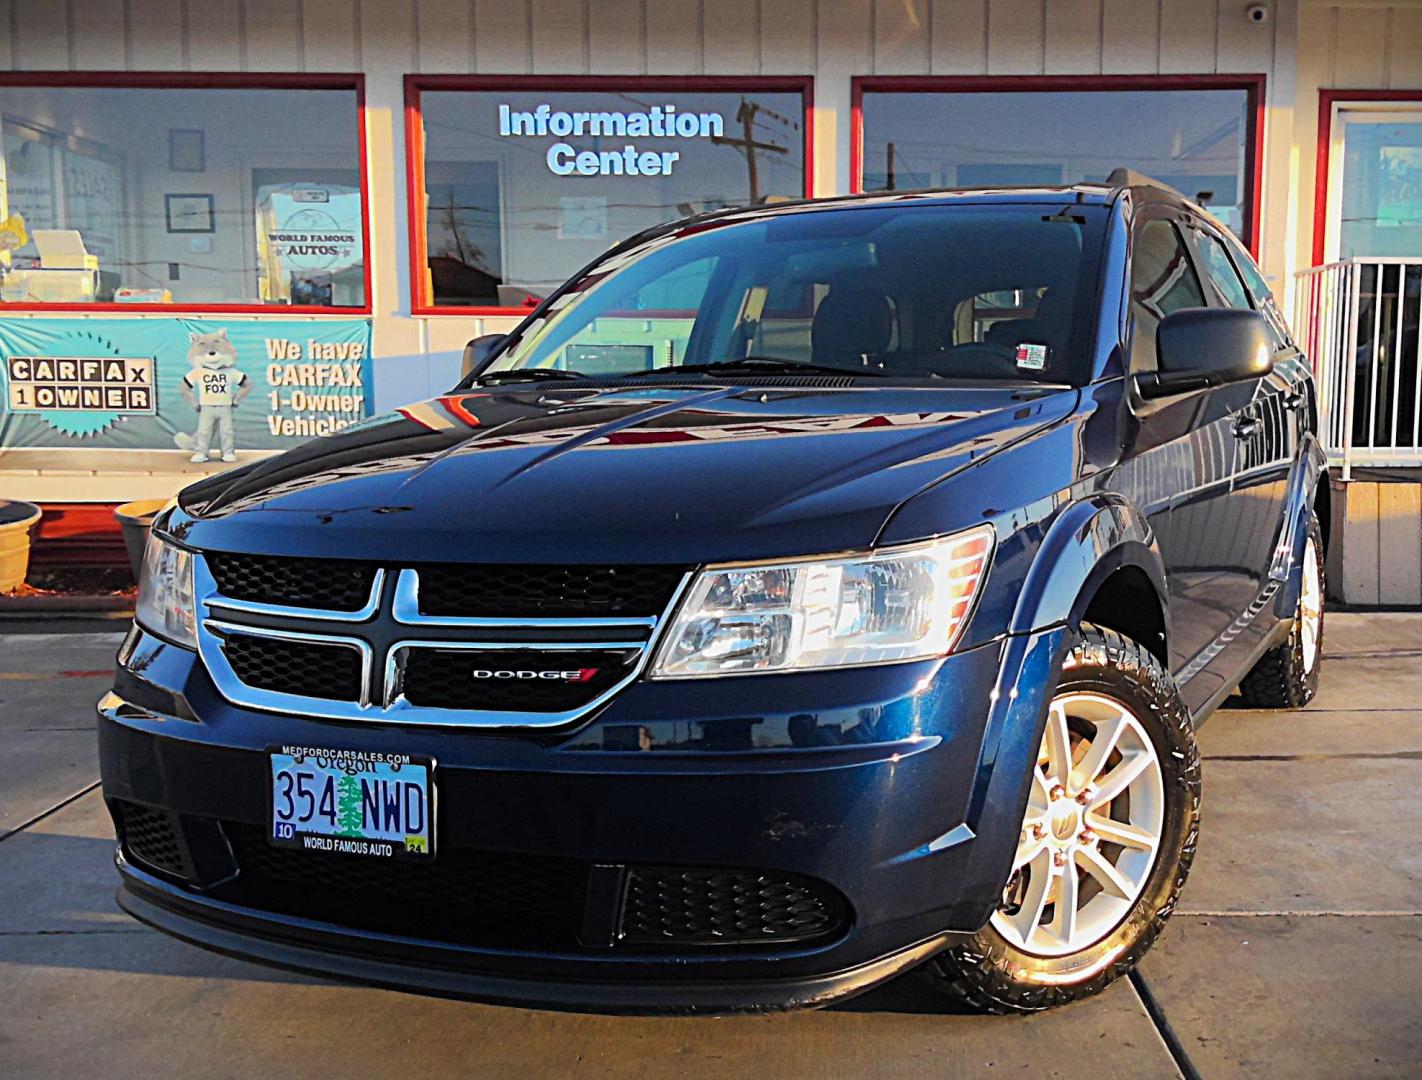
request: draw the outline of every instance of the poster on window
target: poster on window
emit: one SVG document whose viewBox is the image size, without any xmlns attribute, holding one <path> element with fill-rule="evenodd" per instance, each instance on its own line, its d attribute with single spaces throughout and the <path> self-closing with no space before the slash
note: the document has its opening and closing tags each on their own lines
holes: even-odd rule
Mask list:
<svg viewBox="0 0 1422 1080">
<path fill-rule="evenodd" d="M 122 261 L 119 221 L 122 208 L 122 180 L 118 164 L 109 158 L 76 153 L 66 148 L 62 153 L 63 185 L 65 204 L 65 227 L 79 230 L 88 253 L 97 257 L 101 267 L 108 270 L 116 269 Z"/>
<path fill-rule="evenodd" d="M 6 214 L 19 216 L 29 231 L 58 227 L 54 196 L 52 151 L 49 143 L 6 130 L 3 139 L 7 194 Z M 38 260 L 37 250 L 32 241 L 14 252 L 14 265 L 27 265 Z"/>
<path fill-rule="evenodd" d="M 287 183 L 261 183 L 255 192 L 260 294 L 263 301 L 323 306 L 360 304 L 363 297 L 363 248 L 361 195 L 358 186 L 326 183 Z"/>
<path fill-rule="evenodd" d="M 0 447 L 165 450 L 197 460 L 236 460 L 237 451 L 285 449 L 310 438 L 335 433 L 370 414 L 370 320 L 292 321 L 149 318 L 145 319 L 16 319 L 0 321 Z"/>
<path fill-rule="evenodd" d="M 1379 225 L 1396 227 L 1422 224 L 1422 146 L 1382 146 L 1379 156 L 1377 219 Z"/>
</svg>

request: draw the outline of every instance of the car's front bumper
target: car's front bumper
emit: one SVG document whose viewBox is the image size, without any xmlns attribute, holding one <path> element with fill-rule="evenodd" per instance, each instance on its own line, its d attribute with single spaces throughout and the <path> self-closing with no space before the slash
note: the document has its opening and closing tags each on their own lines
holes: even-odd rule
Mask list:
<svg viewBox="0 0 1422 1080">
<path fill-rule="evenodd" d="M 1017 838 L 1025 784 L 1063 634 L 1058 630 L 994 642 L 938 662 L 802 675 L 636 685 L 572 734 L 528 736 L 337 723 L 240 709 L 223 700 L 189 653 L 140 636 L 99 712 L 102 787 L 112 809 L 131 803 L 168 812 L 191 848 L 178 871 L 157 871 L 120 845 L 121 904 L 139 920 L 202 946 L 292 968 L 437 993 L 539 1005 L 631 1011 L 715 1011 L 813 1006 L 857 992 L 920 962 L 958 933 L 978 930 L 996 903 Z M 249 899 L 227 830 L 265 829 L 269 808 L 267 747 L 282 743 L 422 754 L 437 759 L 437 853 L 476 852 L 587 863 L 612 882 L 628 867 L 738 868 L 811 878 L 844 899 L 843 918 L 832 932 L 807 941 L 629 946 L 614 933 L 602 940 L 521 941 L 431 934 L 420 920 L 374 928 Z"/>
<path fill-rule="evenodd" d="M 813 1008 L 852 996 L 914 967 L 943 947 L 953 936 L 946 933 L 852 968 L 795 976 L 777 976 L 768 964 L 764 977 L 728 977 L 719 972 L 688 976 L 670 984 L 663 981 L 600 977 L 569 966 L 565 974 L 511 974 L 480 964 L 478 956 L 452 957 L 447 949 L 434 949 L 420 939 L 352 933 L 346 929 L 314 922 L 265 917 L 237 906 L 208 901 L 197 906 L 179 890 L 119 860 L 125 878 L 118 899 L 121 907 L 141 922 L 180 939 L 226 955 L 318 975 L 347 979 L 377 986 L 536 1008 L 572 1009 L 616 1013 L 718 1013 Z"/>
</svg>

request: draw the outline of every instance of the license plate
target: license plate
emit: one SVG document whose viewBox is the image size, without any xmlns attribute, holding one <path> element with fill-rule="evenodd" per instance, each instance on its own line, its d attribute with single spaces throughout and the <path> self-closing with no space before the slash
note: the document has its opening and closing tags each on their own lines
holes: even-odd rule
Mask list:
<svg viewBox="0 0 1422 1080">
<path fill-rule="evenodd" d="M 431 859 L 434 853 L 432 759 L 406 755 L 282 746 L 270 748 L 271 810 L 269 841 L 274 846 L 371 858 Z"/>
</svg>

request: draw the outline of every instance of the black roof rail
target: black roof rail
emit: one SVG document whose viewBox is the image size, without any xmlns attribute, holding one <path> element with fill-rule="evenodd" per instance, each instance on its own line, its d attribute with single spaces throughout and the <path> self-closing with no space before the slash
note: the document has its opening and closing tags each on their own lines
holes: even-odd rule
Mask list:
<svg viewBox="0 0 1422 1080">
<path fill-rule="evenodd" d="M 1170 185 L 1129 168 L 1120 167 L 1113 170 L 1107 178 L 1107 184 L 1114 189 L 1119 189 L 1133 187 L 1149 187 L 1161 190 L 1186 199 L 1190 198 Z"/>
</svg>

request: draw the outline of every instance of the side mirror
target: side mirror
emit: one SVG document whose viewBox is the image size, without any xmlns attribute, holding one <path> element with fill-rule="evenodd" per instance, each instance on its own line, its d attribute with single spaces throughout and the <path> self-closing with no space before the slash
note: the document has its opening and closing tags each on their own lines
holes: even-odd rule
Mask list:
<svg viewBox="0 0 1422 1080">
<path fill-rule="evenodd" d="M 1272 370 L 1274 362 L 1274 343 L 1264 318 L 1256 312 L 1242 309 L 1188 308 L 1172 312 L 1159 323 L 1157 330 L 1157 371 L 1137 374 L 1135 382 L 1138 391 L 1143 398 L 1163 397 L 1265 376 Z"/>
<path fill-rule="evenodd" d="M 464 348 L 461 364 L 461 379 L 484 368 L 507 336 L 502 334 L 486 334 L 469 341 Z"/>
</svg>

